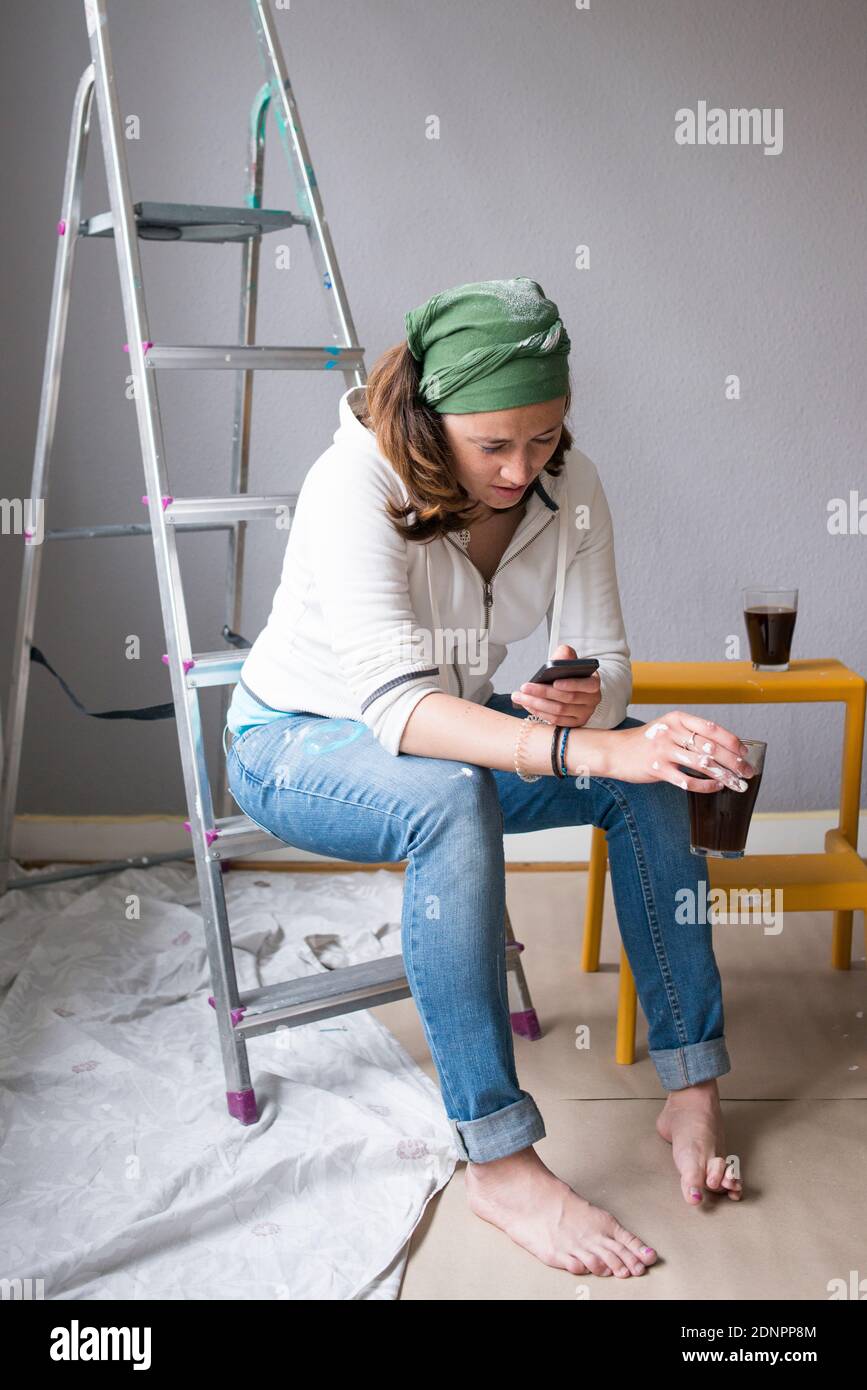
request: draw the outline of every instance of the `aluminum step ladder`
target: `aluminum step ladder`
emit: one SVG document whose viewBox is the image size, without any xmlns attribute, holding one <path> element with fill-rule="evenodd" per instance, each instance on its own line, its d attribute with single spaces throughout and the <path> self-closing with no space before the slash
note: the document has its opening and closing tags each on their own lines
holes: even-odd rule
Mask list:
<svg viewBox="0 0 867 1390">
<path fill-rule="evenodd" d="M 284 845 L 232 806 L 224 763 L 221 768 L 223 815 L 216 817 L 204 750 L 199 690 L 221 686 L 222 721 L 248 645 L 239 635 L 246 523 L 292 513 L 298 495 L 252 496 L 247 489 L 254 370 L 340 371 L 348 387 L 366 383 L 366 371 L 268 0 L 248 0 L 266 80 L 251 107 L 245 207 L 132 202 L 107 24 L 107 0 L 83 0 L 91 59 L 79 82 L 72 114 L 30 498 L 46 501 L 76 241 L 79 235 L 114 239 L 145 480 L 149 522 L 45 531 L 44 540 L 152 535 L 179 744 L 213 995 L 230 1114 L 246 1125 L 259 1119 L 246 1049 L 247 1038 L 411 996 L 401 955 L 239 993 L 221 872 L 231 860 Z M 238 242 L 242 248 L 239 343 L 222 346 L 164 344 L 152 340 L 145 302 L 138 239 Z M 170 490 L 155 374 L 161 370 L 229 370 L 237 373 L 230 487 L 225 497 L 181 497 Z M 335 341 L 325 346 L 261 346 L 255 343 L 259 252 L 263 234 L 298 227 L 306 230 Z M 8 874 L 30 669 L 42 547 L 27 530 L 5 739 L 0 740 L 3 761 L 0 799 L 0 892 L 28 889 L 70 878 L 191 857 L 187 850 L 11 879 Z M 176 536 L 194 530 L 227 530 L 229 546 L 223 651 L 192 652 Z M 271 107 L 293 177 L 300 213 L 262 209 L 266 121 Z M 110 211 L 82 220 L 80 204 L 94 94 L 99 119 L 110 204 Z M 534 1039 L 541 1034 L 519 959 L 521 950 L 506 912 L 505 937 L 512 1027 L 520 1035 Z"/>
</svg>

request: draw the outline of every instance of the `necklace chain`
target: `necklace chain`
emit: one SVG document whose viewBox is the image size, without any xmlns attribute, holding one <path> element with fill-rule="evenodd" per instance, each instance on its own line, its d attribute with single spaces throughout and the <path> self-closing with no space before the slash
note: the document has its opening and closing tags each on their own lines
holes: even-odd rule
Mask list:
<svg viewBox="0 0 867 1390">
<path fill-rule="evenodd" d="M 467 550 L 471 540 L 471 530 L 467 527 L 463 527 L 454 533 L 456 539 L 463 549 Z M 488 516 L 484 518 L 481 522 L 473 523 L 477 526 L 482 525 L 491 520 L 496 516 L 501 515 L 497 509 L 493 509 Z"/>
</svg>

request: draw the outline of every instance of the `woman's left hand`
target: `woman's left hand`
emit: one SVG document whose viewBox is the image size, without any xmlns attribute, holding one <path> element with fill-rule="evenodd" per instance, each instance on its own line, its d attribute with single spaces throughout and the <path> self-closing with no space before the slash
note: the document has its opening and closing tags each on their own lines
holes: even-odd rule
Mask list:
<svg viewBox="0 0 867 1390">
<path fill-rule="evenodd" d="M 558 679 L 551 685 L 526 682 L 512 696 L 512 701 L 551 724 L 569 727 L 580 727 L 586 724 L 601 700 L 601 687 L 600 674 L 598 670 L 591 677 Z M 553 660 L 577 659 L 577 653 L 569 645 L 561 644 L 553 654 Z"/>
</svg>

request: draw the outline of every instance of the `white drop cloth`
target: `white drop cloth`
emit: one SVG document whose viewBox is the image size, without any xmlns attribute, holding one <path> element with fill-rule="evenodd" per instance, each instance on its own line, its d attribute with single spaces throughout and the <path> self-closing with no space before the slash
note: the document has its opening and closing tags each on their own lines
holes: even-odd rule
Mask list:
<svg viewBox="0 0 867 1390">
<path fill-rule="evenodd" d="M 439 1090 L 370 1011 L 360 1011 L 251 1039 L 247 1048 L 261 1119 L 248 1127 L 228 1115 L 195 874 L 192 866 L 170 864 L 7 893 L 0 906 L 0 1277 L 43 1279 L 45 1299 L 396 1299 L 412 1233 L 429 1199 L 448 1181 L 458 1158 Z M 399 951 L 403 875 L 381 870 L 343 874 L 237 871 L 224 876 L 240 990 Z M 139 918 L 130 915 L 131 894 L 140 898 Z"/>
</svg>

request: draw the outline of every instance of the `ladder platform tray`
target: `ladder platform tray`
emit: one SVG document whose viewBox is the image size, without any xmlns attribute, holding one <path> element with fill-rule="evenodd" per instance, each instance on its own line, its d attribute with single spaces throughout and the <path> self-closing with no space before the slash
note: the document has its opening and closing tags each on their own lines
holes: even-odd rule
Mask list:
<svg viewBox="0 0 867 1390">
<path fill-rule="evenodd" d="M 136 202 L 133 206 L 138 234 L 141 239 L 172 241 L 183 240 L 201 242 L 239 242 L 268 232 L 280 230 L 296 225 L 307 225 L 307 218 L 285 210 L 268 210 L 260 208 L 215 206 L 160 202 Z M 95 215 L 81 222 L 78 233 L 82 236 L 114 236 L 113 215 L 111 211 Z"/>
</svg>

